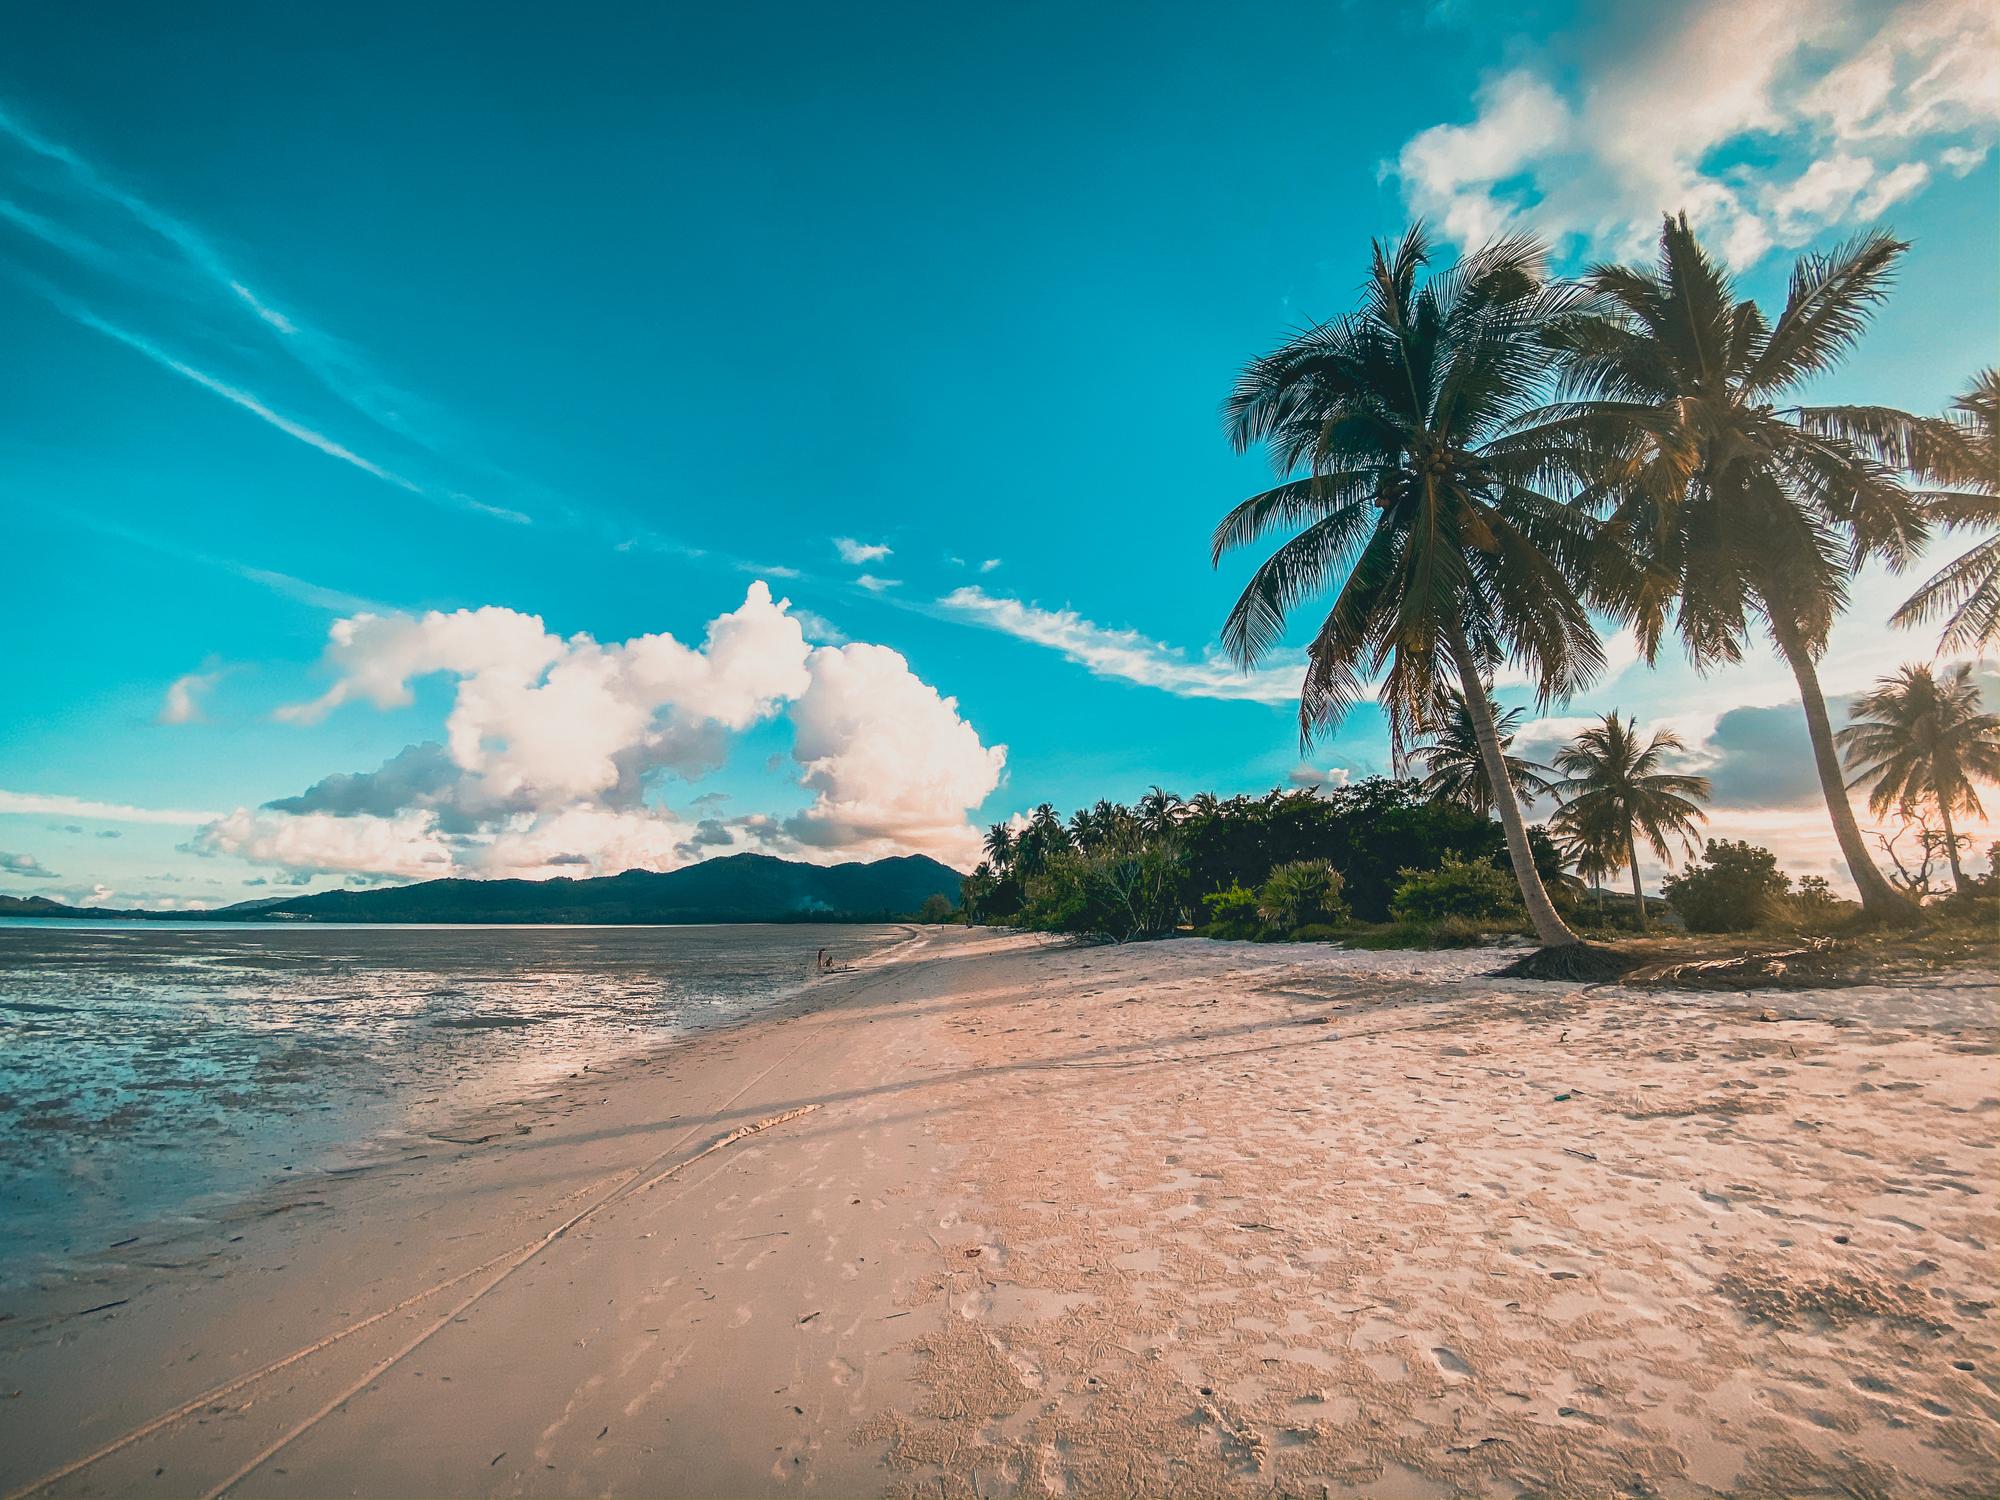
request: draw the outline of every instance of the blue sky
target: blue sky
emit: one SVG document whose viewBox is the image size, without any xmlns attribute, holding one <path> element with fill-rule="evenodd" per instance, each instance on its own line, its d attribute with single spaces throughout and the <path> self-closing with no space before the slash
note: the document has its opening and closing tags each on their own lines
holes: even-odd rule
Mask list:
<svg viewBox="0 0 2000 1500">
<path fill-rule="evenodd" d="M 591 7 L 181 7 L 23 15 L 0 66 L 0 304 L 10 336 L 0 434 L 10 559 L 0 778 L 0 890 L 167 905 L 422 873 L 584 873 L 754 847 L 824 859 L 916 848 L 960 859 L 971 828 L 1037 803 L 1282 784 L 1301 766 L 1284 662 L 1248 683 L 1207 658 L 1249 559 L 1209 569 L 1206 532 L 1266 471 L 1226 448 L 1215 410 L 1237 367 L 1300 320 L 1344 310 L 1373 237 L 1422 215 L 1460 239 L 1523 222 L 1554 237 L 1564 264 L 1640 252 L 1659 208 L 1691 206 L 1757 295 L 1779 296 L 1790 256 L 1881 221 L 1915 241 L 1899 289 L 1855 360 L 1814 394 L 1937 409 L 1993 351 L 2000 321 L 1994 140 L 2000 69 L 1990 6 L 1915 0 L 1875 5 L 1094 7 Z M 1805 784 L 1755 768 L 1798 763 L 1784 673 L 1762 656 L 1725 675 L 1622 670 L 1537 733 L 1612 704 L 1683 730 L 1725 790 L 1714 831 L 1774 843 L 1800 871 L 1829 864 Z M 1826 665 L 1832 692 L 1930 648 L 1881 624 L 1904 582 L 1866 579 Z M 1365 707 L 1309 760 L 1326 774 L 1387 769 L 1380 719 Z"/>
</svg>

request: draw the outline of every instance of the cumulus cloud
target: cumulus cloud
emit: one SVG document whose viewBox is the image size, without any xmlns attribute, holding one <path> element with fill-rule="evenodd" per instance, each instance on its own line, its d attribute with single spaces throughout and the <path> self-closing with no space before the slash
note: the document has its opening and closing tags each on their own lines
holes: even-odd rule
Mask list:
<svg viewBox="0 0 2000 1500">
<path fill-rule="evenodd" d="M 860 542 L 850 537 L 835 537 L 833 543 L 841 560 L 851 565 L 863 565 L 885 559 L 892 555 L 892 549 L 886 544 Z"/>
<path fill-rule="evenodd" d="M 1152 687 L 1181 697 L 1239 700 L 1276 704 L 1297 702 L 1304 671 L 1302 660 L 1246 671 L 1217 656 L 1191 661 L 1184 651 L 1130 630 L 1101 626 L 1070 610 L 1051 611 L 1013 598 L 990 595 L 974 585 L 958 588 L 938 601 L 941 607 L 960 619 L 1058 651 L 1063 657 L 1100 677 Z"/>
<path fill-rule="evenodd" d="M 335 681 L 319 698 L 283 711 L 280 717 L 309 724 L 347 704 L 409 705 L 416 680 L 439 674 L 454 681 L 442 739 L 412 744 L 372 771 L 332 773 L 293 796 L 211 819 L 189 846 L 198 853 L 231 855 L 287 871 L 408 879 L 448 874 L 541 876 L 670 868 L 719 853 L 763 849 L 827 859 L 920 851 L 953 858 L 975 845 L 966 815 L 996 785 L 1005 749 L 985 747 L 951 701 L 917 678 L 897 652 L 863 644 L 811 647 L 797 617 L 758 580 L 738 608 L 712 620 L 698 646 L 658 633 L 619 642 L 553 635 L 538 617 L 498 607 L 421 615 L 363 613 L 333 624 L 325 662 Z M 799 779 L 815 801 L 788 824 L 763 816 L 720 818 L 715 793 L 698 796 L 680 813 L 652 795 L 665 777 L 694 780 L 723 760 L 732 737 L 789 712 Z"/>
<path fill-rule="evenodd" d="M 1004 746 L 986 747 L 959 714 L 957 704 L 917 677 L 900 654 L 880 645 L 853 643 L 816 650 L 809 661 L 810 685 L 793 709 L 794 755 L 804 769 L 803 784 L 816 794 L 812 806 L 786 824 L 786 831 L 807 847 L 838 849 L 864 858 L 899 852 L 922 852 L 952 863 L 977 860 L 978 836 L 966 820 L 966 810 L 981 803 L 996 787 L 1006 759 Z"/>
<path fill-rule="evenodd" d="M 1506 228 L 1533 227 L 1558 238 L 1575 235 L 1594 254 L 1642 253 L 1664 212 L 1685 209 L 1732 264 L 1747 265 L 1773 249 L 1801 244 L 1830 227 L 1870 221 L 1924 186 L 1938 168 L 1961 174 L 1985 156 L 2000 125 L 2000 12 L 1987 0 L 1835 0 L 1809 7 L 1784 0 L 1702 0 L 1690 6 L 1606 13 L 1576 58 L 1536 57 L 1488 78 L 1476 94 L 1471 121 L 1439 123 L 1409 139 L 1391 167 L 1410 206 L 1459 243 L 1476 242 Z"/>
<path fill-rule="evenodd" d="M 31 854 L 0 851 L 0 875 L 40 879 L 56 879 L 60 877 L 57 873 L 43 866 L 37 858 Z"/>
</svg>

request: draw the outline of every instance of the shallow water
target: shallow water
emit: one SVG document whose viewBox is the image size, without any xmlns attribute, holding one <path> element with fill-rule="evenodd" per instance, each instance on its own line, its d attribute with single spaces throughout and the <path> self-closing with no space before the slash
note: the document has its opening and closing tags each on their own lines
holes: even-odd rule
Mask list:
<svg viewBox="0 0 2000 1500">
<path fill-rule="evenodd" d="M 112 1244 L 161 1219 L 199 1211 L 278 1177 L 346 1159 L 386 1132 L 433 1129 L 455 1115 L 676 1036 L 743 1018 L 806 983 L 820 946 L 855 961 L 902 941 L 909 929 L 881 926 L 482 927 L 66 924 L 0 923 L 0 1283 Z"/>
</svg>

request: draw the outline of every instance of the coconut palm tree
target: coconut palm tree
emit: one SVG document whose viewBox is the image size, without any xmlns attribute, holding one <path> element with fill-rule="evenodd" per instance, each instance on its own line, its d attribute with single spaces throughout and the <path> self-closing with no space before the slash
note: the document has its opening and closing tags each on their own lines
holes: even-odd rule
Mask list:
<svg viewBox="0 0 2000 1500">
<path fill-rule="evenodd" d="M 1140 832 L 1148 838 L 1156 838 L 1173 828 L 1183 814 L 1184 802 L 1178 795 L 1165 790 L 1156 784 L 1140 798 L 1135 810 Z"/>
<path fill-rule="evenodd" d="M 989 863 L 997 874 L 1004 877 L 1012 868 L 1017 853 L 1017 839 L 1013 829 L 1008 822 L 997 822 L 990 826 L 983 840 L 983 847 Z"/>
<path fill-rule="evenodd" d="M 1656 269 L 1594 266 L 1583 279 L 1592 301 L 1550 327 L 1568 400 L 1539 413 L 1511 439 L 1532 452 L 1567 440 L 1597 453 L 1608 511 L 1595 578 L 1601 599 L 1633 622 L 1643 656 L 1652 662 L 1670 626 L 1699 670 L 1739 661 L 1753 622 L 1760 620 L 1797 681 L 1814 759 L 1840 848 L 1869 913 L 1906 918 L 1912 910 L 1871 862 L 1847 796 L 1816 666 L 1856 568 L 1870 557 L 1901 567 L 1926 537 L 1922 509 L 1870 447 L 1869 426 L 1836 409 L 1779 406 L 1801 383 L 1839 363 L 1887 292 L 1903 243 L 1879 232 L 1796 262 L 1784 308 L 1772 323 L 1704 251 L 1683 215 L 1665 221 Z"/>
<path fill-rule="evenodd" d="M 1377 241 L 1360 306 L 1339 321 L 1308 327 L 1245 368 L 1224 408 L 1226 429 L 1239 452 L 1264 443 L 1284 483 L 1241 502 L 1222 519 L 1212 538 L 1213 560 L 1278 528 L 1296 532 L 1256 570 L 1227 619 L 1221 638 L 1228 653 L 1247 668 L 1279 643 L 1290 610 L 1337 582 L 1339 590 L 1310 645 L 1300 704 L 1301 745 L 1338 724 L 1371 677 L 1386 668 L 1378 694 L 1398 757 L 1410 734 L 1438 718 L 1447 686 L 1456 686 L 1468 704 L 1525 907 L 1545 947 L 1578 942 L 1553 906 L 1536 869 L 1489 705 L 1488 683 L 1503 661 L 1524 666 L 1544 702 L 1569 695 L 1602 668 L 1604 655 L 1576 586 L 1592 538 L 1590 517 L 1543 488 L 1562 472 L 1563 442 L 1492 447 L 1539 398 L 1546 361 L 1539 334 L 1567 297 L 1543 277 L 1540 245 L 1521 237 L 1498 240 L 1432 275 L 1427 235 L 1419 225 L 1392 246 Z"/>
<path fill-rule="evenodd" d="M 1422 764 L 1427 773 L 1420 786 L 1425 795 L 1453 802 L 1489 816 L 1493 810 L 1493 801 L 1477 730 L 1460 691 L 1447 689 L 1447 711 L 1438 726 L 1429 732 L 1427 742 L 1413 751 L 1413 758 Z M 1517 797 L 1526 802 L 1549 790 L 1548 766 L 1508 754 L 1525 709 L 1519 706 L 1503 711 L 1489 701 L 1488 710 L 1501 746 L 1507 776 Z"/>
<path fill-rule="evenodd" d="M 1855 787 L 1868 787 L 1870 809 L 1878 818 L 1893 810 L 1908 816 L 1932 809 L 1939 815 L 1956 889 L 1966 886 L 1952 815 L 1984 816 L 1974 783 L 2000 781 L 2000 715 L 1984 712 L 1969 664 L 1960 663 L 1935 674 L 1928 665 L 1909 665 L 1878 681 L 1875 689 L 1858 701 L 1838 739 Z"/>
<path fill-rule="evenodd" d="M 1630 866 L 1639 931 L 1647 931 L 1647 909 L 1636 857 L 1641 836 L 1658 859 L 1669 861 L 1675 841 L 1687 857 L 1699 846 L 1697 825 L 1705 819 L 1699 804 L 1711 795 L 1707 777 L 1662 771 L 1665 754 L 1686 748 L 1672 731 L 1658 731 L 1642 746 L 1635 723 L 1613 711 L 1556 753 L 1555 764 L 1565 774 L 1551 789 L 1563 801 L 1550 822 L 1558 837 L 1592 851 L 1591 863 L 1609 873 Z"/>
</svg>

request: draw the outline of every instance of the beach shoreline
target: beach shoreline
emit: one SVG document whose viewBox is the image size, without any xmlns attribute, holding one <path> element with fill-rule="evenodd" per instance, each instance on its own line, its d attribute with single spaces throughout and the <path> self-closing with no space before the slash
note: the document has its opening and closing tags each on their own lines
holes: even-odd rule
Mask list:
<svg viewBox="0 0 2000 1500">
<path fill-rule="evenodd" d="M 1659 1491 L 1987 1493 L 2000 1469 L 1995 1320 L 1996 1006 L 1990 974 L 1833 991 L 1687 996 L 1489 979 L 1493 952 L 1381 953 L 1201 941 L 1103 948 L 979 930 L 933 929 L 887 960 L 815 983 L 763 1013 L 492 1109 L 443 1139 L 259 1195 L 220 1220 L 126 1247 L 0 1309 L 0 1495 L 56 1474 L 47 1494 L 1100 1493 L 1104 1492 L 1599 1493 L 1643 1479 Z"/>
</svg>

